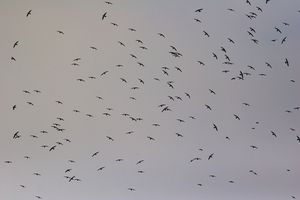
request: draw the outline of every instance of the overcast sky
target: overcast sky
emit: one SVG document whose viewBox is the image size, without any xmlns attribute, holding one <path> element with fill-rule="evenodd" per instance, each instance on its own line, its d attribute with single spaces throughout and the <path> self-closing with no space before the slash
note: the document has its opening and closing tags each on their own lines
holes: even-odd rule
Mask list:
<svg viewBox="0 0 300 200">
<path fill-rule="evenodd" d="M 220 1 L 190 0 L 112 0 L 110 4 L 100 0 L 26 0 L 0 0 L 0 24 L 1 28 L 0 45 L 0 199 L 13 200 L 27 200 L 41 198 L 47 200 L 94 200 L 98 199 L 115 200 L 203 200 L 276 200 L 300 198 L 300 137 L 300 83 L 300 39 L 300 0 L 271 0 L 266 4 L 265 0 L 224 0 Z"/>
</svg>

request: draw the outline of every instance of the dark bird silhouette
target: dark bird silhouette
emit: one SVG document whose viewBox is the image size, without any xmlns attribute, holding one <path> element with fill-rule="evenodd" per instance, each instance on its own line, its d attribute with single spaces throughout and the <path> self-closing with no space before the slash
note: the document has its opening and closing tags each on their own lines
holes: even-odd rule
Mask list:
<svg viewBox="0 0 300 200">
<path fill-rule="evenodd" d="M 205 64 L 201 61 L 197 61 L 199 64 L 204 66 Z"/>
<path fill-rule="evenodd" d="M 151 140 L 155 141 L 156 140 L 152 137 L 148 136 L 147 137 L 151 142 Z"/>
<path fill-rule="evenodd" d="M 165 35 L 161 33 L 158 33 L 158 35 L 164 38 L 165 38 Z"/>
<path fill-rule="evenodd" d="M 194 157 L 196 158 L 191 159 L 190 162 L 193 162 L 197 160 L 197 161 L 202 159 L 198 157 Z"/>
<path fill-rule="evenodd" d="M 227 38 L 229 42 L 235 44 L 234 40 L 230 39 L 232 38 Z"/>
<path fill-rule="evenodd" d="M 209 89 L 210 93 L 212 94 L 216 94 L 215 91 L 214 91 L 211 89 Z"/>
<path fill-rule="evenodd" d="M 287 37 L 284 37 L 281 42 L 282 45 L 285 41 L 286 42 Z"/>
<path fill-rule="evenodd" d="M 275 137 L 277 137 L 277 134 L 273 131 L 271 131 L 272 135 Z"/>
<path fill-rule="evenodd" d="M 64 32 L 59 30 L 57 32 L 60 34 L 64 34 Z"/>
<path fill-rule="evenodd" d="M 218 126 L 217 128 L 216 124 L 213 124 L 213 128 L 217 131 L 218 131 Z"/>
<path fill-rule="evenodd" d="M 140 160 L 135 164 L 137 165 L 142 163 L 143 161 L 144 163 L 144 160 Z"/>
<path fill-rule="evenodd" d="M 12 55 L 11 59 L 12 61 L 16 61 L 16 60 Z"/>
<path fill-rule="evenodd" d="M 253 145 L 249 146 L 254 149 L 258 149 L 258 147 Z"/>
<path fill-rule="evenodd" d="M 204 9 L 202 8 L 198 8 L 200 9 L 195 10 L 195 12 L 200 12 Z"/>
<path fill-rule="evenodd" d="M 14 139 L 20 138 L 22 136 L 19 135 L 19 131 L 18 131 L 14 133 L 13 138 Z"/>
<path fill-rule="evenodd" d="M 14 49 L 17 45 L 18 45 L 19 41 L 16 41 L 13 46 Z"/>
<path fill-rule="evenodd" d="M 51 151 L 55 150 L 56 146 L 55 144 L 54 146 L 53 146 L 48 150 Z"/>
<path fill-rule="evenodd" d="M 94 153 L 93 153 L 91 157 L 93 157 L 99 154 L 99 151 L 98 151 Z"/>
<path fill-rule="evenodd" d="M 89 47 L 93 50 L 97 50 L 99 49 L 93 46 L 91 46 Z"/>
<path fill-rule="evenodd" d="M 300 144 L 300 137 L 298 135 L 297 138 L 297 140 Z"/>
<path fill-rule="evenodd" d="M 26 15 L 27 18 L 30 14 L 31 15 L 32 10 L 29 10 Z"/>
<path fill-rule="evenodd" d="M 238 115 L 234 114 L 234 117 L 238 120 L 240 120 L 240 117 Z"/>
<path fill-rule="evenodd" d="M 98 167 L 97 171 L 102 171 L 105 167 L 104 166 L 99 168 Z"/>
<path fill-rule="evenodd" d="M 208 37 L 210 37 L 210 35 L 205 31 L 203 31 L 204 35 Z"/>
<path fill-rule="evenodd" d="M 183 137 L 183 135 L 179 133 L 174 133 L 179 137 Z"/>
<path fill-rule="evenodd" d="M 128 188 L 129 191 L 137 191 L 133 188 Z"/>
<path fill-rule="evenodd" d="M 275 32 L 279 32 L 281 34 L 282 33 L 280 29 L 276 27 L 273 28 L 277 31 Z"/>
<path fill-rule="evenodd" d="M 289 66 L 289 62 L 287 58 L 285 58 L 285 62 L 283 63 L 285 63 L 288 68 Z"/>
<path fill-rule="evenodd" d="M 107 139 L 111 141 L 115 141 L 114 140 L 112 137 L 108 136 L 106 136 Z"/>
<path fill-rule="evenodd" d="M 70 172 L 72 169 L 70 168 L 68 169 L 66 169 L 65 172 L 66 173 Z"/>
<path fill-rule="evenodd" d="M 208 159 L 209 161 L 212 157 L 213 159 L 214 153 L 213 153 L 209 155 Z"/>
<path fill-rule="evenodd" d="M 104 20 L 107 16 L 107 12 L 105 12 L 102 16 L 102 20 Z"/>
<path fill-rule="evenodd" d="M 249 172 L 255 175 L 257 175 L 257 173 L 253 170 L 249 170 Z"/>
<path fill-rule="evenodd" d="M 6 160 L 8 161 L 4 161 L 4 163 L 8 164 L 12 164 L 12 161 Z"/>
</svg>

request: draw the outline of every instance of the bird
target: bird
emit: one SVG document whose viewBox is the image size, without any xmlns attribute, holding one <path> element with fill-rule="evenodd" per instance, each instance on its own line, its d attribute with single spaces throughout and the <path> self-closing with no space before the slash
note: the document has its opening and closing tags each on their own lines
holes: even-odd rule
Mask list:
<svg viewBox="0 0 300 200">
<path fill-rule="evenodd" d="M 13 138 L 14 139 L 20 138 L 22 136 L 19 135 L 19 131 L 18 131 L 14 133 Z"/>
<path fill-rule="evenodd" d="M 216 124 L 213 123 L 213 127 L 217 132 L 218 130 L 218 126 L 217 128 Z"/>
<path fill-rule="evenodd" d="M 197 160 L 198 161 L 202 159 L 198 157 L 196 157 L 192 159 L 191 158 L 190 162 L 193 162 Z"/>
<path fill-rule="evenodd" d="M 287 37 L 284 37 L 281 42 L 282 45 L 285 41 L 286 42 Z"/>
<path fill-rule="evenodd" d="M 214 91 L 211 89 L 209 89 L 210 93 L 212 94 L 216 94 L 215 91 Z"/>
<path fill-rule="evenodd" d="M 112 137 L 108 136 L 106 136 L 107 139 L 111 141 L 115 141 L 114 140 Z"/>
<path fill-rule="evenodd" d="M 58 30 L 56 31 L 60 34 L 64 34 L 64 32 L 60 30 Z"/>
<path fill-rule="evenodd" d="M 11 59 L 12 61 L 16 61 L 15 57 L 12 56 Z"/>
<path fill-rule="evenodd" d="M 135 164 L 137 165 L 142 164 L 140 163 L 144 162 L 144 160 L 140 160 Z"/>
<path fill-rule="evenodd" d="M 183 135 L 179 133 L 174 133 L 179 137 L 183 137 Z"/>
<path fill-rule="evenodd" d="M 128 188 L 129 191 L 135 191 L 135 189 L 133 188 Z"/>
<path fill-rule="evenodd" d="M 285 58 L 285 62 L 283 63 L 285 63 L 288 68 L 289 66 L 289 62 L 287 58 Z"/>
<path fill-rule="evenodd" d="M 208 159 L 209 161 L 212 157 L 213 159 L 214 153 L 213 153 L 209 155 Z"/>
<path fill-rule="evenodd" d="M 48 150 L 51 151 L 55 150 L 56 146 L 55 144 L 54 146 L 53 146 Z"/>
<path fill-rule="evenodd" d="M 297 140 L 300 144 L 300 137 L 298 135 L 297 138 Z"/>
<path fill-rule="evenodd" d="M 158 33 L 158 35 L 164 38 L 165 38 L 165 35 L 161 33 Z"/>
<path fill-rule="evenodd" d="M 30 14 L 31 15 L 32 10 L 29 10 L 26 15 L 27 18 Z"/>
<path fill-rule="evenodd" d="M 102 16 L 102 20 L 104 20 L 107 16 L 107 12 L 105 12 Z"/>
<path fill-rule="evenodd" d="M 16 41 L 13 46 L 14 49 L 17 45 L 18 45 L 19 41 Z"/>
<path fill-rule="evenodd" d="M 198 8 L 200 9 L 195 10 L 195 12 L 200 12 L 204 9 L 202 8 Z"/>
<path fill-rule="evenodd" d="M 240 120 L 240 117 L 238 115 L 234 114 L 234 117 L 238 120 Z"/>
<path fill-rule="evenodd" d="M 105 167 L 104 166 L 99 168 L 98 167 L 97 171 L 102 171 Z"/>
<path fill-rule="evenodd" d="M 151 140 L 155 141 L 156 140 L 152 137 L 148 136 L 147 137 L 151 142 Z"/>
<path fill-rule="evenodd" d="M 93 153 L 91 157 L 94 157 L 99 154 L 99 151 L 98 151 L 94 153 Z"/>
</svg>

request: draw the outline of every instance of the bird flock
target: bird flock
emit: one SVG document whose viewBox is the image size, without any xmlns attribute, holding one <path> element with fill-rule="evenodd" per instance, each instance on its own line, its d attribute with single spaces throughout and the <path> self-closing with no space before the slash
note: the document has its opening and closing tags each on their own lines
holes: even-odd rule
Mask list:
<svg viewBox="0 0 300 200">
<path fill-rule="evenodd" d="M 1 48 L 3 52 L 9 52 L 9 56 L 1 56 L 2 61 L 1 72 L 10 78 L 2 82 L 1 90 L 9 91 L 1 104 L 1 118 L 4 123 L 1 129 L 1 187 L 5 188 L 0 194 L 3 199 L 130 199 L 248 199 L 243 195 L 258 199 L 277 199 L 273 192 L 281 199 L 300 199 L 299 186 L 300 160 L 298 156 L 300 145 L 299 61 L 297 55 L 291 55 L 294 33 L 290 30 L 299 30 L 300 10 L 292 10 L 290 14 L 297 19 L 278 21 L 274 25 L 266 23 L 266 16 L 278 11 L 272 10 L 275 0 L 243 0 L 238 3 L 228 1 L 227 8 L 211 3 L 222 12 L 223 19 L 217 19 L 214 25 L 207 23 L 209 14 L 215 12 L 212 7 L 198 0 L 197 6 L 182 10 L 184 18 L 177 22 L 187 30 L 178 30 L 178 35 L 168 29 L 168 25 L 163 29 L 144 31 L 143 22 L 136 26 L 115 10 L 122 10 L 124 2 L 112 1 L 97 2 L 98 7 L 90 12 L 83 9 L 82 13 L 89 12 L 93 22 L 82 21 L 69 23 L 78 23 L 80 32 L 90 23 L 100 31 L 84 30 L 85 35 L 58 24 L 56 29 L 50 25 L 63 23 L 50 19 L 49 24 L 38 20 L 44 13 L 37 8 L 23 10 L 19 19 L 34 32 L 31 40 L 21 32 L 15 33 L 8 40 L 9 46 Z M 35 34 L 43 34 L 44 42 L 39 39 Z M 141 13 L 135 20 L 144 19 Z M 215 26 L 223 26 L 217 33 Z M 43 31 L 38 25 L 49 28 Z M 163 20 L 167 13 L 157 18 Z M 233 19 L 231 23 L 224 20 Z M 184 37 L 179 34 L 185 32 Z"/>
</svg>

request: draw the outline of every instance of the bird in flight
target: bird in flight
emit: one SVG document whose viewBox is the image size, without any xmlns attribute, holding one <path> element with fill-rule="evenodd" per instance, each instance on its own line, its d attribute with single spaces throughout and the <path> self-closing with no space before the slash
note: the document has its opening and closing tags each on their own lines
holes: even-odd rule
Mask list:
<svg viewBox="0 0 300 200">
<path fill-rule="evenodd" d="M 107 12 L 105 12 L 102 16 L 102 20 L 104 20 L 107 16 Z"/>
<path fill-rule="evenodd" d="M 22 136 L 19 135 L 19 131 L 18 131 L 14 133 L 13 138 L 14 139 L 20 138 Z"/>
<path fill-rule="evenodd" d="M 14 49 L 17 45 L 18 45 L 19 41 L 16 41 L 13 46 Z"/>
<path fill-rule="evenodd" d="M 30 14 L 31 15 L 32 10 L 29 10 L 26 15 L 27 18 Z"/>
<path fill-rule="evenodd" d="M 212 157 L 213 159 L 214 153 L 213 153 L 209 155 L 208 159 L 209 161 Z"/>
</svg>

